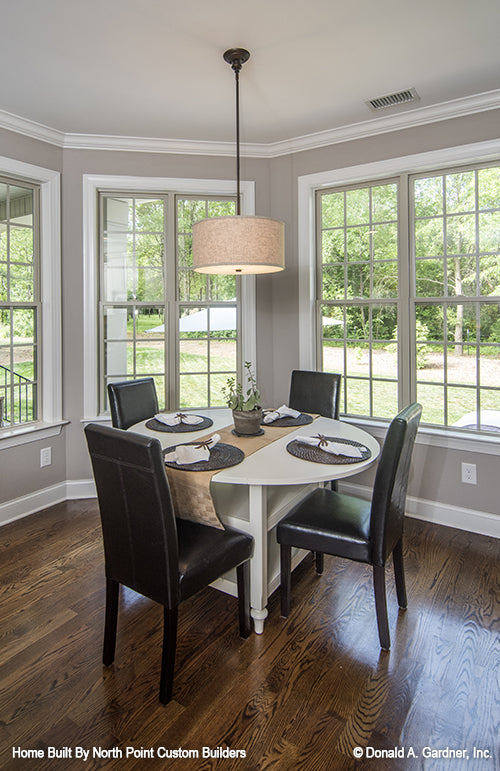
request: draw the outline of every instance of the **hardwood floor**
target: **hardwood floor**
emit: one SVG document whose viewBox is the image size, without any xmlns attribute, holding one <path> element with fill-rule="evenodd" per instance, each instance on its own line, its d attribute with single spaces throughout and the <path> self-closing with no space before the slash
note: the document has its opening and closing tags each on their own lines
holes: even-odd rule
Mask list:
<svg viewBox="0 0 500 771">
<path fill-rule="evenodd" d="M 103 558 L 96 501 L 81 501 L 62 504 L 1 528 L 0 768 L 5 769 L 186 769 L 310 770 L 463 769 L 498 770 L 499 702 L 499 542 L 493 539 L 407 519 L 405 559 L 409 605 L 407 612 L 398 612 L 391 570 L 388 574 L 388 601 L 392 648 L 388 653 L 379 649 L 370 568 L 325 556 L 324 576 L 316 576 L 310 557 L 292 575 L 292 611 L 287 621 L 280 618 L 278 592 L 271 599 L 264 635 L 239 640 L 236 599 L 209 588 L 181 606 L 173 702 L 163 708 L 158 701 L 162 608 L 126 590 L 122 594 L 115 665 L 108 669 L 101 666 L 104 589 Z M 427 750 L 468 750 L 470 761 L 447 757 L 425 758 Z M 202 757 L 204 746 L 219 754 L 224 750 L 244 751 L 246 758 Z M 199 752 L 199 759 L 157 757 L 179 749 Z M 410 757 L 380 757 L 396 748 Z M 78 747 L 91 751 L 87 761 L 75 756 Z M 474 747 L 490 753 L 490 758 L 473 758 Z M 352 757 L 355 746 L 364 749 L 361 761 Z M 43 750 L 44 758 L 32 759 L 25 753 Z M 137 757 L 126 757 L 127 748 L 134 748 Z"/>
</svg>

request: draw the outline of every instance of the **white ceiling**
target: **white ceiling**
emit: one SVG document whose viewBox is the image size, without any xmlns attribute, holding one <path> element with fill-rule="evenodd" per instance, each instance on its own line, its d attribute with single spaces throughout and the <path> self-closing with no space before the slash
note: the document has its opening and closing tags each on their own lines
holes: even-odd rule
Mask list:
<svg viewBox="0 0 500 771">
<path fill-rule="evenodd" d="M 0 34 L 0 110 L 69 134 L 73 133 L 211 141 L 234 140 L 234 75 L 221 56 L 227 48 L 242 46 L 250 50 L 252 56 L 241 72 L 241 140 L 246 143 L 272 143 L 374 119 L 364 100 L 415 87 L 422 100 L 398 110 L 419 109 L 500 89 L 500 0 L 270 0 L 42 0 L 14 0 L 2 3 Z"/>
</svg>

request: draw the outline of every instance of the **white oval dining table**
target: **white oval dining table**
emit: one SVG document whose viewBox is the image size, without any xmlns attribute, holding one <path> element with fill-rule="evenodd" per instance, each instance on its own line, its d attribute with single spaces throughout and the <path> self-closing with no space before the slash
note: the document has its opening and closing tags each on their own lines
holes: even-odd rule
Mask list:
<svg viewBox="0 0 500 771">
<path fill-rule="evenodd" d="M 238 465 L 216 472 L 212 479 L 211 491 L 217 513 L 223 523 L 252 535 L 256 543 L 250 567 L 251 595 L 251 613 L 256 634 L 262 634 L 267 614 L 267 599 L 280 584 L 279 550 L 275 535 L 276 526 L 292 507 L 311 490 L 328 482 L 349 477 L 359 473 L 376 462 L 380 449 L 378 441 L 365 431 L 347 422 L 318 417 L 311 424 L 300 426 L 290 433 L 268 444 L 247 457 Z M 370 458 L 352 463 L 319 463 L 303 460 L 292 455 L 286 449 L 288 444 L 299 435 L 311 436 L 318 434 L 358 442 L 370 450 Z M 168 433 L 147 429 L 145 420 L 133 426 L 128 430 L 157 437 L 163 448 L 182 442 L 190 442 L 213 433 L 232 424 L 231 410 L 222 408 L 188 411 L 211 418 L 214 424 L 208 429 L 186 433 Z M 236 575 L 228 574 L 212 584 L 217 588 L 236 596 Z M 296 566 L 308 552 L 298 550 L 293 554 L 292 567 Z M 273 425 L 266 425 L 263 430 L 272 438 Z"/>
</svg>

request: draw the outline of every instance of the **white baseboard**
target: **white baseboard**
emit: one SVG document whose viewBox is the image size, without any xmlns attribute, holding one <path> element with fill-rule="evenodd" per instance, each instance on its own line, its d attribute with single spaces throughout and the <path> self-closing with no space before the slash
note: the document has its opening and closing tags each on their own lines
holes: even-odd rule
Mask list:
<svg viewBox="0 0 500 771">
<path fill-rule="evenodd" d="M 408 496 L 406 502 L 406 512 L 407 516 L 434 523 L 496 538 L 500 538 L 500 514 L 472 510 L 456 506 Z M 359 496 L 368 500 L 371 495 L 371 488 L 346 482 L 341 482 L 340 487 L 342 492 Z"/>
<path fill-rule="evenodd" d="M 408 496 L 406 509 L 407 515 L 422 520 L 500 539 L 500 514 L 478 511 Z M 83 479 L 81 480 L 69 480 L 4 503 L 0 505 L 0 526 L 16 520 L 66 500 L 73 500 L 97 497 L 93 479 Z M 371 488 L 342 481 L 339 486 L 343 492 L 356 495 L 368 500 L 371 495 Z"/>
<path fill-rule="evenodd" d="M 32 514 L 66 500 L 71 500 L 96 497 L 95 485 L 92 479 L 86 480 L 68 480 L 6 502 L 0 505 L 0 526 Z"/>
<path fill-rule="evenodd" d="M 70 480 L 66 481 L 66 487 L 67 493 L 66 500 L 73 500 L 91 498 L 96 498 L 96 491 L 95 484 L 93 479 L 87 479 L 85 480 Z"/>
</svg>

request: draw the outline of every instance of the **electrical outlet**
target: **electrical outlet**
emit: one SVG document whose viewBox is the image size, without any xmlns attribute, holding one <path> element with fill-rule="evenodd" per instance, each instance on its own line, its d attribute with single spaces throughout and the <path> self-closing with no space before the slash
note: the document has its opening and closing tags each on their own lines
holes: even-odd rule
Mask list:
<svg viewBox="0 0 500 771">
<path fill-rule="evenodd" d="M 51 465 L 51 447 L 45 447 L 47 448 L 42 448 L 40 451 L 40 468 Z"/>
<path fill-rule="evenodd" d="M 462 462 L 461 469 L 462 467 L 462 483 L 477 485 L 477 479 L 476 464 L 466 463 Z"/>
</svg>

